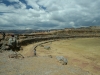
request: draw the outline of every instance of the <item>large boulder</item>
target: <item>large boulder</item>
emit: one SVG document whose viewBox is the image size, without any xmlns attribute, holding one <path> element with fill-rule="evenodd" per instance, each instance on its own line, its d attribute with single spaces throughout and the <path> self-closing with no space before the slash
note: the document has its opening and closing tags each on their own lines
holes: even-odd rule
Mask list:
<svg viewBox="0 0 100 75">
<path fill-rule="evenodd" d="M 63 64 L 61 65 L 67 65 L 68 61 L 67 58 L 66 58 L 62 56 L 56 56 L 56 59 L 61 63 Z"/>
</svg>

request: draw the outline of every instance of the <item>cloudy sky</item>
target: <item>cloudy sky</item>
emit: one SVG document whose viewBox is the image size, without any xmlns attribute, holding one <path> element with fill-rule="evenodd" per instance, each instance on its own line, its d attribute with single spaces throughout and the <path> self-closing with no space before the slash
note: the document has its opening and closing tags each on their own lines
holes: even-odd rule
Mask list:
<svg viewBox="0 0 100 75">
<path fill-rule="evenodd" d="M 59 29 L 73 27 L 77 28 L 78 27 L 96 26 L 99 26 L 100 24 L 100 0 L 0 0 L 0 29 L 35 29 L 39 30 L 44 29 Z"/>
</svg>

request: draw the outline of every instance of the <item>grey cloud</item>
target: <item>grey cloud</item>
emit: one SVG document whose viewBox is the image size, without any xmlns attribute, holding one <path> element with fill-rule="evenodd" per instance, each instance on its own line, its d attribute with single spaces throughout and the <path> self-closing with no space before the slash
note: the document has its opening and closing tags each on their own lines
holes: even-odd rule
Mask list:
<svg viewBox="0 0 100 75">
<path fill-rule="evenodd" d="M 42 29 L 58 28 L 73 27 L 77 27 L 95 25 L 99 25 L 100 23 L 100 10 L 99 8 L 100 0 L 95 0 L 97 1 L 91 0 L 83 0 L 85 1 L 81 0 L 77 1 L 78 0 L 25 0 L 27 1 L 27 5 L 23 3 L 18 0 L 14 0 L 15 1 L 17 1 L 20 3 L 17 5 L 11 5 L 7 7 L 5 4 L 1 3 L 0 4 L 0 30 L 1 28 L 1 27 L 5 27 L 5 29 L 9 29 L 10 27 L 12 28 L 16 27 L 15 28 L 27 29 L 25 28 Z M 30 6 L 32 6 L 32 8 L 28 9 L 26 9 L 27 6 L 28 4 Z M 8 13 L 8 11 L 11 12 L 13 13 Z M 9 1 L 13 1 L 13 0 L 11 0 Z M 17 9 L 15 8 L 18 7 Z M 4 13 L 5 12 L 7 13 Z"/>
<path fill-rule="evenodd" d="M 47 27 L 52 27 L 59 26 L 57 24 L 50 22 L 39 22 L 35 24 L 35 26 L 47 28 L 45 27 L 49 28 Z"/>
</svg>

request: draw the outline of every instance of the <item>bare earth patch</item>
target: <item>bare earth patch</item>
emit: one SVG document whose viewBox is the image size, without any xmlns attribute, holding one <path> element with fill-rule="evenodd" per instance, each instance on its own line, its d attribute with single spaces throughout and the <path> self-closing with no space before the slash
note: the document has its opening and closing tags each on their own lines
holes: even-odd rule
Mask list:
<svg viewBox="0 0 100 75">
<path fill-rule="evenodd" d="M 33 44 L 28 45 L 22 48 L 24 50 L 19 52 L 26 58 L 22 60 L 18 59 L 8 58 L 7 55 L 11 53 L 9 52 L 0 53 L 0 75 L 100 75 L 100 43 L 100 38 L 79 38 L 77 39 L 72 39 L 60 40 L 44 44 L 43 43 L 43 46 L 39 46 L 37 48 L 37 57 L 34 57 L 33 54 L 33 49 L 36 45 L 41 43 L 41 42 Z M 63 56 L 68 59 L 68 63 L 67 65 L 63 65 L 56 60 L 55 56 Z M 46 49 L 43 47 L 44 46 L 50 46 L 50 50 Z M 50 56 L 51 54 L 52 58 L 51 58 L 47 56 Z"/>
</svg>

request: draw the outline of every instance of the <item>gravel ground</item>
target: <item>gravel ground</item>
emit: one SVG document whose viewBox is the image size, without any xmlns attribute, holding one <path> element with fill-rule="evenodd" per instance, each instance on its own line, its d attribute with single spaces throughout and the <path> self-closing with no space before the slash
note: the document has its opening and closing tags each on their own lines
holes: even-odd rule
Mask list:
<svg viewBox="0 0 100 75">
<path fill-rule="evenodd" d="M 51 58 L 47 56 L 42 56 L 32 57 L 21 59 L 9 58 L 8 55 L 14 53 L 11 51 L 6 51 L 2 53 L 0 53 L 0 75 L 94 75 L 89 73 L 91 72 L 89 72 L 85 71 L 80 68 L 74 66 L 66 65 L 60 65 L 62 64 L 58 62 L 55 58 L 56 57 Z"/>
</svg>

